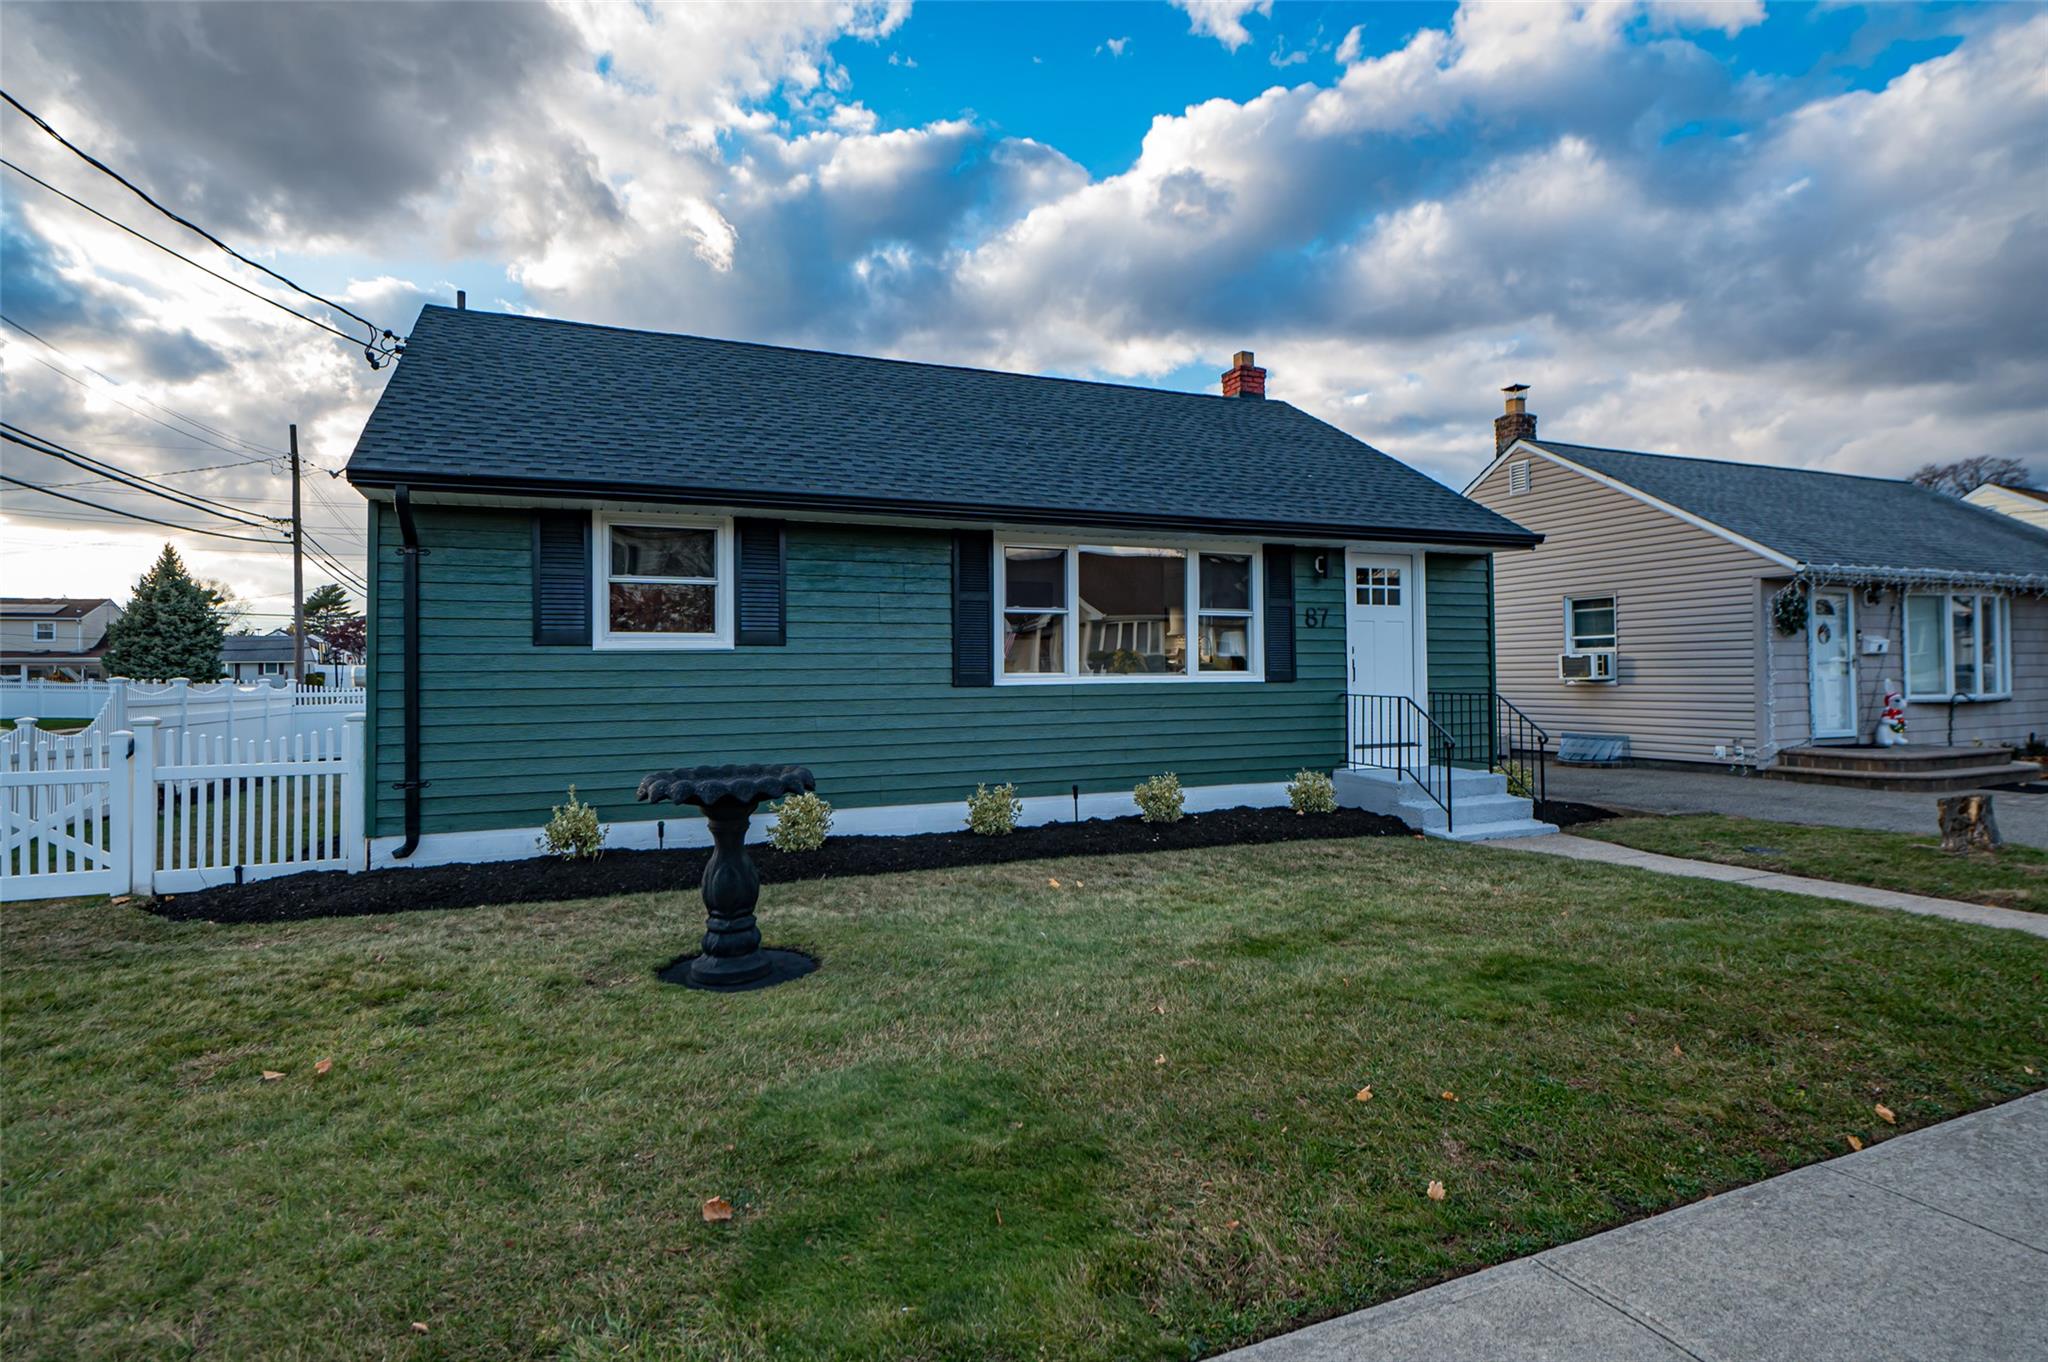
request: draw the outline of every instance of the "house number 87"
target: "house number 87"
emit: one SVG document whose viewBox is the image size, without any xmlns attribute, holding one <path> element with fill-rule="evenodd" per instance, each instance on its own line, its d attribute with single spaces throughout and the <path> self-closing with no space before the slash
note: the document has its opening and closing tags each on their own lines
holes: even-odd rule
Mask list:
<svg viewBox="0 0 2048 1362">
<path fill-rule="evenodd" d="M 1329 612 L 1328 607 L 1307 607 L 1304 611 L 1304 625 L 1308 628 L 1319 628 L 1325 626 Z"/>
</svg>

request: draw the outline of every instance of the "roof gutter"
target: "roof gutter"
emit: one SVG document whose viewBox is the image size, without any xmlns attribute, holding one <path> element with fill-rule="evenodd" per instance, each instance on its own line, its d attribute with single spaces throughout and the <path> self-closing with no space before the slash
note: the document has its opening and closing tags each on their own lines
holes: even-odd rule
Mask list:
<svg viewBox="0 0 2048 1362">
<path fill-rule="evenodd" d="M 427 551 L 420 547 L 408 486 L 400 483 L 394 487 L 394 501 L 402 539 L 400 551 L 403 566 L 401 629 L 403 640 L 403 779 L 394 786 L 403 792 L 404 841 L 392 854 L 395 860 L 406 860 L 416 852 L 420 841 L 420 792 L 426 784 L 420 777 L 419 560 Z"/>
<path fill-rule="evenodd" d="M 1411 526 L 1369 526 L 1324 522 L 1249 520 L 1220 521 L 1206 518 L 1111 511 L 1013 507 L 889 498 L 853 498 L 838 495 L 657 487 L 633 483 L 556 482 L 450 478 L 397 480 L 392 475 L 350 470 L 348 480 L 359 488 L 409 487 L 416 491 L 523 497 L 589 497 L 669 504 L 732 506 L 751 509 L 833 511 L 952 521 L 1061 525 L 1096 525 L 1205 534 L 1242 533 L 1296 540 L 1360 540 L 1499 548 L 1530 548 L 1542 542 L 1544 536 L 1530 531 L 1482 532 Z"/>
</svg>

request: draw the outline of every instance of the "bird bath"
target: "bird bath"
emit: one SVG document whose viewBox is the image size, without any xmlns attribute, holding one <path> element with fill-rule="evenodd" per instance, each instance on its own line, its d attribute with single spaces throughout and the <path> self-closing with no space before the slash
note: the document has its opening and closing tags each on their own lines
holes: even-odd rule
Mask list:
<svg viewBox="0 0 2048 1362">
<path fill-rule="evenodd" d="M 814 958 L 797 951 L 762 947 L 755 914 L 761 881 L 744 842 L 751 818 L 760 805 L 779 797 L 813 790 L 816 782 L 807 767 L 792 765 L 725 765 L 682 768 L 647 774 L 638 788 L 639 801 L 695 805 L 703 810 L 713 841 L 713 851 L 702 877 L 702 895 L 708 917 L 700 954 L 682 957 L 661 972 L 661 979 L 695 988 L 728 991 L 763 988 L 808 974 L 818 966 Z"/>
</svg>

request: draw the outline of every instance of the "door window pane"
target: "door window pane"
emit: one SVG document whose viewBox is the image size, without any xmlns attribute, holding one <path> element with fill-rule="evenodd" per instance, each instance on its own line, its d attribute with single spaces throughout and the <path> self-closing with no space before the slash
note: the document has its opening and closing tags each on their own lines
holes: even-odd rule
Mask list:
<svg viewBox="0 0 2048 1362">
<path fill-rule="evenodd" d="M 1906 598 L 1907 683 L 1909 695 L 1921 697 L 1945 697 L 1947 689 L 1945 637 L 1943 615 L 1946 597 L 1937 595 L 1915 594 Z"/>
<path fill-rule="evenodd" d="M 1355 570 L 1354 588 L 1356 604 L 1371 606 L 1399 606 L 1401 602 L 1401 569 L 1397 567 L 1360 567 Z"/>
<path fill-rule="evenodd" d="M 1951 644 L 1953 663 L 1953 686 L 1956 691 L 1973 695 L 1978 689 L 1977 647 L 1976 628 L 1978 598 L 1971 596 L 1955 596 L 1951 599 Z"/>
<path fill-rule="evenodd" d="M 1078 599 L 1082 673 L 1093 675 L 1134 675 L 1184 673 L 1187 669 L 1186 594 L 1187 554 L 1179 549 L 1111 548 L 1081 550 L 1078 562 Z"/>
</svg>

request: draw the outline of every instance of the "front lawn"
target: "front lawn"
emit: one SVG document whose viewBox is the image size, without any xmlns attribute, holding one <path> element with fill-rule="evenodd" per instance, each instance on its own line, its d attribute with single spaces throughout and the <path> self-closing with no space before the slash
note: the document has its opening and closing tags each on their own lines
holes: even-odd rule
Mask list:
<svg viewBox="0 0 2048 1362">
<path fill-rule="evenodd" d="M 1198 1356 L 1565 1240 L 2037 1088 L 2048 1068 L 2048 941 L 1957 924 L 1542 857 L 1393 838 L 1031 863 L 772 886 L 764 904 L 769 940 L 816 951 L 820 973 L 772 991 L 715 997 L 653 981 L 701 923 L 693 894 L 235 927 L 165 921 L 128 906 L 42 906 L 4 912 L 4 1295 L 0 1349 L 9 1359 L 137 1356 L 1157 1358 Z M 714 1195 L 735 1207 L 729 1222 L 701 1218 Z"/>
<path fill-rule="evenodd" d="M 1993 853 L 1945 854 L 1933 829 L 1924 835 L 1785 824 L 1705 814 L 1620 819 L 1572 829 L 1577 834 L 1653 852 L 2008 908 L 2048 912 L 2048 852 L 2009 843 Z"/>
</svg>

